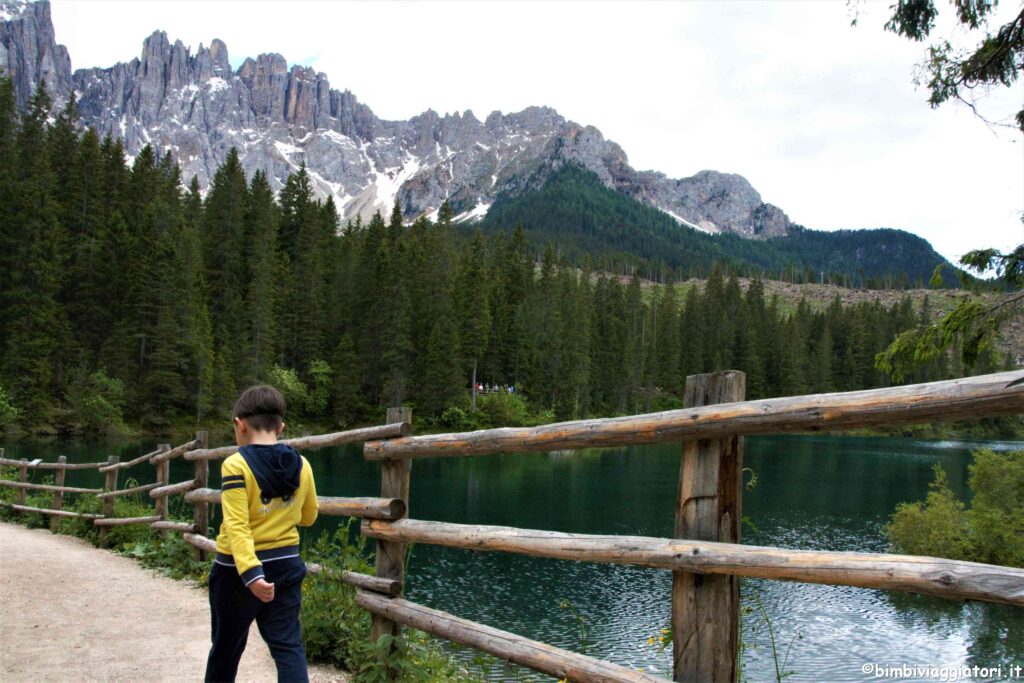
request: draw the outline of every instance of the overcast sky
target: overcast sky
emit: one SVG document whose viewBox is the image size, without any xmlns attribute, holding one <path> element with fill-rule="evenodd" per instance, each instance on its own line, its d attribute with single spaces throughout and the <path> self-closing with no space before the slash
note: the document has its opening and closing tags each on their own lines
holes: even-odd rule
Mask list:
<svg viewBox="0 0 1024 683">
<path fill-rule="evenodd" d="M 852 9 L 844 2 L 697 2 L 392 2 L 148 1 L 51 0 L 57 40 L 69 48 L 73 68 L 110 65 L 140 55 L 142 39 L 158 28 L 195 49 L 217 37 L 226 42 L 232 65 L 266 51 L 327 73 L 333 88 L 349 90 L 384 119 L 405 119 L 430 108 L 442 113 L 471 110 L 482 120 L 492 110 L 517 111 L 532 105 L 548 105 L 575 122 L 593 125 L 624 148 L 633 167 L 683 177 L 707 169 L 743 174 L 768 202 L 781 207 L 794 222 L 816 229 L 897 227 L 922 235 L 950 260 L 975 247 L 994 246 L 1007 250 L 1024 240 L 1024 141 L 1019 133 L 989 127 L 961 106 L 928 107 L 926 91 L 913 86 L 914 65 L 923 59 L 925 47 L 882 31 L 889 1 L 858 4 L 859 26 L 851 27 Z M 1011 116 L 1024 102 L 1024 85 L 1020 82 L 984 103 L 991 118 Z M 956 38 L 948 3 L 939 1 L 944 16 L 938 34 Z M 1018 3 L 1003 1 L 998 18 L 1019 12 Z"/>
</svg>

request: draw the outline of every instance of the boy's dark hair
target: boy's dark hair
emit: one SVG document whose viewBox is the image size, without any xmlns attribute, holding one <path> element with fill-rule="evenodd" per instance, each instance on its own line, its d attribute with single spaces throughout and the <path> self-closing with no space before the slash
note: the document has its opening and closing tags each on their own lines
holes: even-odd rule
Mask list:
<svg viewBox="0 0 1024 683">
<path fill-rule="evenodd" d="M 268 385 L 258 385 L 247 388 L 233 406 L 233 418 L 237 417 L 246 421 L 250 428 L 259 431 L 276 431 L 283 422 L 285 410 L 285 401 L 281 393 L 273 387 Z"/>
</svg>

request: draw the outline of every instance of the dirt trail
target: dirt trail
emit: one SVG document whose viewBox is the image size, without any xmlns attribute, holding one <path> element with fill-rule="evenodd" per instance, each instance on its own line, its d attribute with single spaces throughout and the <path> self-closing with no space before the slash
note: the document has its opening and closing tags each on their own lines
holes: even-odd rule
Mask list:
<svg viewBox="0 0 1024 683">
<path fill-rule="evenodd" d="M 0 522 L 0 677 L 5 683 L 19 681 L 84 681 L 89 680 L 202 681 L 210 638 L 209 611 L 206 591 L 141 568 L 135 561 L 95 547 L 76 538 Z M 276 672 L 272 659 L 254 624 L 239 670 L 238 681 L 276 681 Z M 348 681 L 347 675 L 327 667 L 310 666 L 311 681 Z"/>
</svg>

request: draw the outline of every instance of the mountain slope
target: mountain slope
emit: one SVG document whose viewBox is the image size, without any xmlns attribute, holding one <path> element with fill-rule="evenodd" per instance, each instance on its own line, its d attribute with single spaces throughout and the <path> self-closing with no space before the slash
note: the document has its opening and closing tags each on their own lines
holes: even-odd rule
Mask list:
<svg viewBox="0 0 1024 683">
<path fill-rule="evenodd" d="M 946 286 L 956 286 L 956 269 L 921 238 L 904 231 L 886 229 L 826 232 L 792 226 L 789 235 L 756 242 L 730 234 L 708 234 L 680 224 L 663 212 L 606 188 L 596 175 L 577 165 L 566 165 L 545 178 L 543 184 L 531 193 L 499 196 L 481 224 L 489 232 L 522 224 L 529 239 L 536 244 L 553 243 L 564 256 L 578 262 L 585 256 L 619 262 L 637 260 L 685 272 L 707 272 L 715 261 L 730 262 L 741 270 L 798 273 L 804 279 L 841 281 L 835 274 L 845 274 L 848 285 L 905 286 L 928 282 L 936 265 L 943 264 Z"/>
</svg>

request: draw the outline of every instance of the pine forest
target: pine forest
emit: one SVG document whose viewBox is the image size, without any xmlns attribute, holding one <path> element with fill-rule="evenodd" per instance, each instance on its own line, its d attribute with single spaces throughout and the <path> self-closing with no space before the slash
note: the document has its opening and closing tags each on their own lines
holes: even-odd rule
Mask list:
<svg viewBox="0 0 1024 683">
<path fill-rule="evenodd" d="M 733 368 L 747 372 L 747 398 L 878 387 L 888 382 L 873 361 L 898 333 L 930 315 L 908 299 L 888 309 L 877 303 L 783 306 L 755 278 L 745 291 L 727 267 L 715 266 L 704 285 L 653 284 L 569 265 L 551 246 L 533 249 L 520 225 L 485 235 L 458 231 L 446 204 L 434 222 L 421 217 L 408 225 L 397 203 L 390 215 L 340 225 L 333 201 L 316 201 L 306 169 L 298 167 L 277 195 L 259 170 L 248 180 L 233 149 L 203 196 L 196 181 L 181 178 L 175 161 L 148 148 L 129 160 L 119 142 L 77 127 L 73 103 L 55 117 L 42 90 L 25 113 L 18 114 L 9 80 L 0 84 L 0 404 L 22 429 L 85 432 L 130 424 L 151 433 L 222 420 L 241 389 L 255 382 L 272 382 L 289 398 L 289 417 L 332 428 L 379 422 L 387 405 L 412 405 L 419 419 L 447 428 L 606 416 L 680 407 L 683 384 L 688 374 Z M 920 368 L 910 382 L 943 379 L 965 373 L 953 354 Z M 972 371 L 983 372 L 1003 364 L 988 355 Z M 474 382 L 486 392 L 473 397 Z"/>
</svg>

